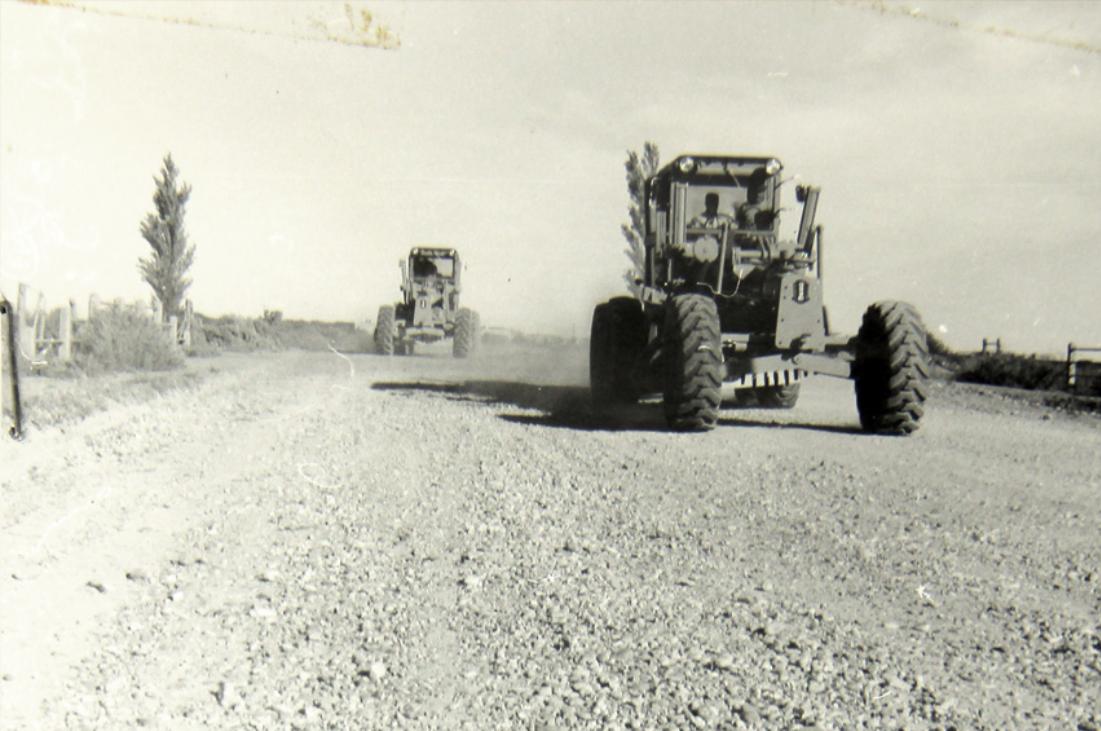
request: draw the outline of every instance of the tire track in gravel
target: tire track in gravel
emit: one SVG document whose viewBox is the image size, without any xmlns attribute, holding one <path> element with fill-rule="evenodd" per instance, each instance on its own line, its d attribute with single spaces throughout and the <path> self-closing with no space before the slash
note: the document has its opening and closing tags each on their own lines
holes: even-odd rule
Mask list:
<svg viewBox="0 0 1101 731">
<path fill-rule="evenodd" d="M 716 717 L 746 719 L 744 695 L 753 694 L 757 704 L 794 722 L 861 725 L 875 718 L 951 724 L 953 717 L 980 728 L 1019 725 L 1030 716 L 1058 724 L 1096 706 L 1096 688 L 1063 675 L 1075 700 L 1069 707 L 1046 673 L 1036 685 L 1002 665 L 993 686 L 979 683 L 978 668 L 991 666 L 985 649 L 968 647 L 975 636 L 1018 661 L 1037 655 L 1040 667 L 1051 649 L 1018 638 L 989 604 L 1003 575 L 978 583 L 960 570 L 963 557 L 988 565 L 979 536 L 1000 528 L 1025 535 L 1003 558 L 1018 550 L 1027 565 L 1030 548 L 1044 545 L 1046 535 L 1060 535 L 1096 560 L 1096 535 L 1087 530 L 1060 534 L 1058 521 L 1067 517 L 1046 507 L 1050 499 L 1079 510 L 1074 521 L 1082 527 L 1098 512 L 1087 496 L 1098 477 L 1095 424 L 1032 414 L 1045 434 L 1015 420 L 979 418 L 948 403 L 944 419 L 933 415 L 924 434 L 906 441 L 853 434 L 836 415 L 836 387 L 826 408 L 812 401 L 803 412 L 777 415 L 746 411 L 727 420 L 750 429 L 692 437 L 631 433 L 625 465 L 636 464 L 642 479 L 627 482 L 640 503 L 650 502 L 651 536 L 663 542 L 664 558 L 675 556 L 685 536 L 698 543 L 670 573 L 690 577 L 710 562 L 699 555 L 723 543 L 720 537 L 700 533 L 709 510 L 746 536 L 730 558 L 742 557 L 748 576 L 721 565 L 713 577 L 736 591 L 707 601 L 748 606 L 751 614 L 740 618 L 750 639 L 762 641 L 780 665 L 767 668 L 785 685 L 792 674 L 785 656 L 802 646 L 823 646 L 807 637 L 827 636 L 839 646 L 817 658 L 800 649 L 794 672 L 849 665 L 830 708 L 814 702 L 825 686 L 820 677 L 803 689 L 804 706 L 789 702 L 798 690 L 789 688 L 777 697 L 766 681 L 729 692 L 717 711 L 705 702 L 688 701 L 684 717 L 667 716 L 668 710 L 648 706 L 643 716 L 676 724 Z M 1063 673 L 1096 672 L 1096 591 L 1072 603 L 1041 589 L 1033 596 L 1010 597 L 1010 605 L 1031 604 L 1025 615 L 1043 616 L 1038 631 L 1055 640 L 1054 650 L 1075 658 Z M 581 457 L 603 438 L 625 447 L 619 435 L 573 429 L 551 435 L 540 429 L 542 456 L 564 443 L 572 473 L 584 478 L 609 471 Z M 1008 495 L 1027 495 L 1029 482 L 1038 477 L 1054 487 L 1023 517 L 1004 512 L 1000 504 Z M 1047 475 L 1032 478 L 1007 472 L 998 460 L 1007 443 L 1021 456 L 1049 465 Z M 571 419 L 506 410 L 510 423 L 555 427 Z M 548 722 L 580 723 L 556 704 Z M 624 516 L 605 501 L 584 514 Z M 668 481 L 670 500 L 654 490 L 653 475 Z M 524 461 L 528 478 L 542 468 L 537 455 Z M 607 595 L 606 587 L 592 586 L 578 594 Z M 781 642 L 785 625 L 793 628 L 798 638 Z M 561 684 L 548 695 L 571 697 Z M 688 650 L 707 658 L 706 645 Z M 593 685 L 583 680 L 575 683 L 587 693 Z M 707 625 L 707 617 L 696 617 L 696 628 Z M 584 527 L 573 524 L 574 535 L 584 535 Z M 829 629 L 820 624 L 844 619 Z M 676 581 L 663 590 L 677 592 Z"/>
<path fill-rule="evenodd" d="M 64 718 L 71 727 L 102 727 L 121 722 L 181 728 L 219 727 L 245 719 L 262 727 L 324 723 L 353 728 L 411 718 L 430 718 L 433 725 L 451 726 L 457 703 L 455 669 L 463 666 L 453 628 L 462 553 L 455 520 L 461 517 L 461 494 L 439 473 L 443 463 L 423 460 L 422 436 L 454 446 L 452 435 L 421 434 L 415 425 L 424 412 L 420 405 L 395 403 L 386 407 L 387 418 L 379 418 L 381 395 L 348 380 L 331 389 L 326 374 L 296 385 L 320 395 L 290 424 L 282 417 L 275 425 L 278 449 L 266 460 L 266 473 L 238 480 L 232 496 L 216 496 L 208 524 L 185 537 L 190 557 L 161 568 L 161 585 L 119 622 L 130 630 L 121 644 L 142 661 L 133 663 L 120 682 L 112 653 L 99 653 L 84 666 L 98 704 L 71 703 Z M 403 704 L 380 709 L 382 692 L 397 682 L 403 682 Z M 157 697 L 134 702 L 143 686 L 166 689 Z M 181 654 L 181 644 L 204 648 L 203 653 Z M 250 506 L 247 517 L 235 504 L 238 500 Z M 157 623 L 140 621 L 153 613 Z"/>
<path fill-rule="evenodd" d="M 264 468 L 252 451 L 263 453 L 267 429 L 241 430 L 259 418 L 293 414 L 302 404 L 284 385 L 292 379 L 296 363 L 274 360 L 256 370 L 212 375 L 204 386 L 100 414 L 73 428 L 32 435 L 26 444 L 5 445 L 5 459 L 14 469 L 5 475 L 4 548 L 0 555 L 2 589 L 0 604 L 0 658 L 4 680 L 0 685 L 0 726 L 7 728 L 52 728 L 42 721 L 44 703 L 57 700 L 68 682 L 69 667 L 93 648 L 102 623 L 147 591 L 156 562 L 168 563 L 179 534 L 205 514 L 211 494 Z"/>
</svg>

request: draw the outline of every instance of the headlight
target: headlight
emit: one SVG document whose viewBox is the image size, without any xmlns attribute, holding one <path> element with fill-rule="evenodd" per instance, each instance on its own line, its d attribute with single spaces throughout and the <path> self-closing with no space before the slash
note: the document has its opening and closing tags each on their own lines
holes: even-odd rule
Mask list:
<svg viewBox="0 0 1101 731">
<path fill-rule="evenodd" d="M 769 160 L 766 164 L 765 168 L 765 172 L 770 176 L 774 175 L 779 172 L 782 166 L 780 162 L 774 158 Z"/>
<path fill-rule="evenodd" d="M 678 162 L 678 166 L 681 172 L 685 174 L 688 174 L 694 171 L 696 163 L 692 157 L 684 157 Z"/>
</svg>

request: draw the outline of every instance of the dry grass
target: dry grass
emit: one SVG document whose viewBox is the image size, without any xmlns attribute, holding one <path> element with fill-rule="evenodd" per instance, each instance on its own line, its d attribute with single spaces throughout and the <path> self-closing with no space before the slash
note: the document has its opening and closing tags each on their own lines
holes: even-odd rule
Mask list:
<svg viewBox="0 0 1101 731">
<path fill-rule="evenodd" d="M 312 351 L 324 351 L 334 348 L 342 352 L 359 353 L 371 353 L 373 344 L 370 332 L 356 329 L 353 323 L 288 320 L 265 313 L 266 317 L 258 318 L 224 317 L 215 319 L 203 317 L 197 318 L 199 325 L 193 332 L 193 354 L 205 355 L 224 350 L 236 352 L 262 350 L 297 349 Z"/>
<path fill-rule="evenodd" d="M 196 315 L 192 331 L 192 346 L 195 354 L 202 355 L 212 354 L 220 351 L 245 352 L 260 350 L 275 350 L 279 348 L 279 344 L 274 335 L 273 325 L 263 319 L 228 316 L 217 318 Z"/>
<path fill-rule="evenodd" d="M 184 354 L 161 326 L 135 307 L 114 303 L 98 311 L 94 319 L 81 324 L 76 334 L 74 360 L 77 368 L 84 373 L 93 374 L 126 371 L 161 371 L 179 368 L 184 363 Z"/>
<path fill-rule="evenodd" d="M 119 373 L 88 376 L 71 370 L 66 378 L 34 376 L 23 379 L 24 412 L 26 421 L 32 428 L 40 429 L 74 424 L 93 414 L 121 405 L 141 403 L 167 393 L 179 390 L 194 390 L 203 380 L 203 374 L 192 370 L 171 371 L 142 373 Z"/>
</svg>

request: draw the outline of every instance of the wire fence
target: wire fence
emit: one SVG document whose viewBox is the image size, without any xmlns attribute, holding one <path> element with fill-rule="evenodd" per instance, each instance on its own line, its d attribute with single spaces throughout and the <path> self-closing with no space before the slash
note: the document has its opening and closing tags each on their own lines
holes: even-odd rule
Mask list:
<svg viewBox="0 0 1101 731">
<path fill-rule="evenodd" d="M 57 306 L 49 307 L 44 293 L 20 282 L 16 302 L 12 302 L 0 294 L 0 417 L 11 436 L 18 438 L 22 436 L 23 408 L 20 390 L 20 380 L 22 375 L 73 362 L 79 348 L 90 346 L 87 340 L 96 329 L 93 325 L 108 309 L 123 306 L 120 302 L 104 303 L 95 295 L 89 297 L 85 320 L 78 320 L 76 301 L 69 299 Z M 191 333 L 194 316 L 191 300 L 186 301 L 180 315 L 164 318 L 161 304 L 154 298 L 147 304 L 125 305 L 142 317 L 147 317 L 161 328 L 170 349 L 173 343 L 185 352 L 191 351 Z"/>
<path fill-rule="evenodd" d="M 84 321 L 78 320 L 77 303 L 72 298 L 54 307 L 48 306 L 45 293 L 21 282 L 18 286 L 18 297 L 12 311 L 15 352 L 23 365 L 33 369 L 71 362 L 80 339 L 80 323 L 93 321 L 104 308 L 112 306 L 93 293 L 88 300 Z M 139 310 L 144 312 L 152 321 L 160 323 L 167 337 L 188 352 L 191 348 L 194 313 L 191 301 L 186 301 L 180 315 L 164 317 L 161 303 L 153 296 L 149 303 L 133 305 Z"/>
<path fill-rule="evenodd" d="M 1089 394 L 1101 391 L 1101 346 L 1077 346 L 1073 343 L 1069 343 L 1067 347 L 1066 372 L 1066 386 L 1068 391 L 1072 393 L 1084 393 Z M 1084 353 L 1091 354 L 1084 357 Z"/>
</svg>

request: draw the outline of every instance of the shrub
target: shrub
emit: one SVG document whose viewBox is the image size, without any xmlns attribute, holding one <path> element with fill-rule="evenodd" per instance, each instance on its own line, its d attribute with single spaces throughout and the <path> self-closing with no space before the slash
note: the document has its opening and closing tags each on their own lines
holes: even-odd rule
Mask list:
<svg viewBox="0 0 1101 731">
<path fill-rule="evenodd" d="M 160 323 L 155 322 L 137 308 L 115 303 L 98 310 L 95 318 L 82 324 L 76 338 L 75 361 L 80 368 L 88 373 L 138 370 L 149 371 L 169 370 L 181 366 L 185 356 Z"/>
<path fill-rule="evenodd" d="M 1101 397 L 1101 362 L 1079 360 L 1076 365 L 1076 385 L 1075 392 L 1082 395 Z"/>
<path fill-rule="evenodd" d="M 216 345 L 208 340 L 206 332 L 199 317 L 195 316 L 192 322 L 190 347 L 187 352 L 188 357 L 210 357 L 218 355 L 220 351 Z"/>
<path fill-rule="evenodd" d="M 193 344 L 195 339 L 195 329 L 201 332 L 204 343 L 214 350 L 242 351 L 273 350 L 279 346 L 273 334 L 273 326 L 263 319 L 251 319 L 231 316 L 212 318 L 196 315 L 194 322 L 198 327 L 193 327 Z"/>
<path fill-rule="evenodd" d="M 274 330 L 282 347 L 316 351 L 323 351 L 332 348 L 342 352 L 363 353 L 373 352 L 373 340 L 371 331 L 358 330 L 352 322 L 332 322 L 289 320 L 282 320 Z"/>
<path fill-rule="evenodd" d="M 1065 386 L 1065 362 L 1041 359 L 1034 356 L 1025 356 L 1001 353 L 999 354 L 980 354 L 964 358 L 956 377 L 958 381 L 1036 390 L 1059 390 Z"/>
<path fill-rule="evenodd" d="M 952 350 L 941 340 L 931 332 L 926 332 L 929 353 L 934 356 L 950 356 L 954 354 Z"/>
</svg>

